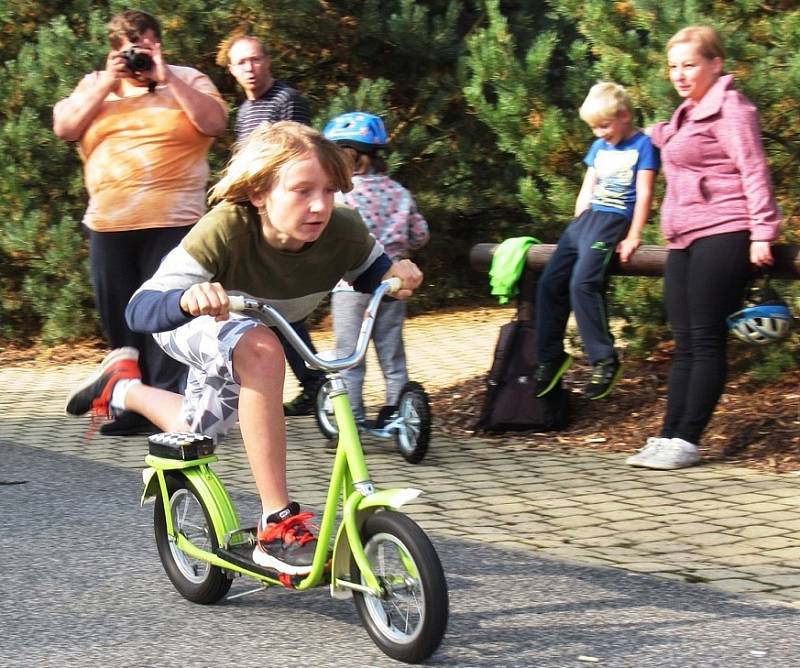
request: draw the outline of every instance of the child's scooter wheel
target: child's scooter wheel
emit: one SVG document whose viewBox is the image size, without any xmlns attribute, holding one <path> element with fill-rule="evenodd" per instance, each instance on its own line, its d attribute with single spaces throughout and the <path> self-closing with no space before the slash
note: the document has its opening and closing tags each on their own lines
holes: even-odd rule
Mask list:
<svg viewBox="0 0 800 668">
<path fill-rule="evenodd" d="M 391 510 L 382 510 L 368 516 L 361 527 L 361 536 L 367 561 L 385 592 L 379 597 L 357 590 L 353 592 L 354 603 L 367 632 L 380 649 L 395 660 L 416 664 L 424 661 L 435 652 L 445 633 L 449 615 L 449 600 L 447 584 L 440 560 L 430 540 L 418 525 L 405 515 Z M 351 580 L 362 585 L 368 585 L 353 558 L 351 564 Z"/>
<path fill-rule="evenodd" d="M 334 413 L 332 402 L 330 396 L 331 386 L 330 382 L 324 382 L 318 389 L 315 401 L 315 417 L 318 427 L 323 435 L 329 439 L 334 439 L 338 437 L 338 427 Z"/>
<path fill-rule="evenodd" d="M 232 581 L 222 569 L 207 562 L 195 559 L 179 549 L 168 533 L 165 513 L 167 505 L 172 515 L 172 526 L 197 547 L 212 553 L 218 548 L 216 535 L 208 508 L 192 483 L 179 473 L 168 473 L 166 484 L 169 497 L 166 504 L 159 489 L 154 510 L 154 525 L 156 544 L 165 572 L 179 593 L 187 599 L 199 604 L 213 604 L 223 598 L 230 588 Z"/>
<path fill-rule="evenodd" d="M 419 463 L 425 456 L 427 452 L 430 438 L 431 426 L 431 411 L 428 397 L 422 386 L 418 382 L 410 381 L 402 388 L 398 402 L 398 415 L 401 423 L 395 434 L 397 447 L 402 456 L 410 463 Z"/>
</svg>

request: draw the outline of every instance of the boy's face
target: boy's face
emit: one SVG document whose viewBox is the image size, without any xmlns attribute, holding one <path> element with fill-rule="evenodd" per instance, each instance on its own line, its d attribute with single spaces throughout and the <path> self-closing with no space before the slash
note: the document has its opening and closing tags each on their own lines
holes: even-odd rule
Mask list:
<svg viewBox="0 0 800 668">
<path fill-rule="evenodd" d="M 272 188 L 266 195 L 254 196 L 251 200 L 254 205 L 259 208 L 263 207 L 266 213 L 262 215 L 262 227 L 268 243 L 275 248 L 292 252 L 300 251 L 306 243 L 316 241 L 322 233 L 330 220 L 334 205 L 334 196 L 336 189 L 314 153 L 304 158 L 292 161 L 282 167 Z"/>
<path fill-rule="evenodd" d="M 611 119 L 605 119 L 597 121 L 590 126 L 594 135 L 599 138 L 603 139 L 612 145 L 616 145 L 629 135 L 631 127 L 631 114 L 627 111 L 623 111 Z"/>
</svg>

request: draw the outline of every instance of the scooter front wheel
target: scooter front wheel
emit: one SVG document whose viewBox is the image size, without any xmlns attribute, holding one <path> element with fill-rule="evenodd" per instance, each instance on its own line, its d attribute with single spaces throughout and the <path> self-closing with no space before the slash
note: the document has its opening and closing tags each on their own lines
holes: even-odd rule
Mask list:
<svg viewBox="0 0 800 668">
<path fill-rule="evenodd" d="M 379 648 L 390 657 L 408 663 L 417 663 L 426 659 L 437 649 L 445 633 L 449 614 L 449 599 L 446 581 L 438 555 L 424 531 L 408 517 L 398 512 L 385 510 L 370 515 L 364 523 L 361 536 L 369 563 L 383 590 L 380 598 L 354 590 L 354 601 L 360 617 L 368 633 Z M 353 559 L 350 573 L 354 582 L 367 584 Z"/>
<path fill-rule="evenodd" d="M 188 600 L 202 604 L 213 604 L 223 598 L 230 588 L 232 581 L 223 570 L 204 561 L 192 558 L 177 547 L 167 530 L 165 506 L 160 489 L 155 503 L 154 518 L 155 538 L 161 562 L 168 577 L 178 592 Z M 175 531 L 184 535 L 194 546 L 213 553 L 218 547 L 215 533 L 208 510 L 192 484 L 181 474 L 168 474 L 166 480 L 172 523 Z"/>
<path fill-rule="evenodd" d="M 415 464 L 420 462 L 426 455 L 430 439 L 431 427 L 431 412 L 428 397 L 422 386 L 418 382 L 410 381 L 404 385 L 398 400 L 398 415 L 401 419 L 399 427 L 395 435 L 397 447 L 402 456 L 409 462 Z"/>
<path fill-rule="evenodd" d="M 331 390 L 331 386 L 330 382 L 325 382 L 318 389 L 315 401 L 315 417 L 318 427 L 323 435 L 329 439 L 335 439 L 338 435 L 338 424 L 337 424 L 330 395 Z"/>
</svg>

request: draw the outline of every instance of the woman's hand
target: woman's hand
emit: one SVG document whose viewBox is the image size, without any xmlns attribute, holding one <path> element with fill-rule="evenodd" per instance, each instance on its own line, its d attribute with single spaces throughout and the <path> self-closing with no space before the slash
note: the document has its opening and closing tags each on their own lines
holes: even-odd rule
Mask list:
<svg viewBox="0 0 800 668">
<path fill-rule="evenodd" d="M 209 315 L 214 316 L 217 321 L 228 320 L 230 308 L 227 292 L 219 282 L 211 283 L 205 282 L 193 285 L 182 294 L 180 301 L 180 306 L 182 310 L 192 316 Z"/>
<path fill-rule="evenodd" d="M 757 266 L 768 266 L 773 264 L 773 257 L 771 251 L 771 247 L 769 242 L 761 241 L 753 241 L 750 245 L 750 259 L 751 263 Z"/>
<path fill-rule="evenodd" d="M 423 274 L 415 263 L 408 259 L 404 259 L 394 263 L 387 273 L 383 277 L 384 280 L 394 277 L 400 278 L 402 282 L 402 288 L 391 295 L 399 299 L 405 299 L 411 296 L 413 292 L 422 282 L 423 278 Z"/>
</svg>

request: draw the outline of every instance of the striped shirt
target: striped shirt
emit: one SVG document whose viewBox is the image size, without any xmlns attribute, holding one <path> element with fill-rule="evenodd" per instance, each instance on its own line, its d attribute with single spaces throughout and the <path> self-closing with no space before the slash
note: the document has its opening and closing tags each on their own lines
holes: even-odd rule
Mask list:
<svg viewBox="0 0 800 668">
<path fill-rule="evenodd" d="M 271 87 L 259 98 L 255 100 L 245 100 L 238 110 L 235 126 L 236 139 L 240 140 L 247 136 L 259 125 L 264 122 L 272 123 L 283 120 L 289 120 L 299 122 L 307 125 L 311 125 L 311 116 L 310 109 L 307 103 L 297 90 L 280 81 L 275 81 Z"/>
</svg>

